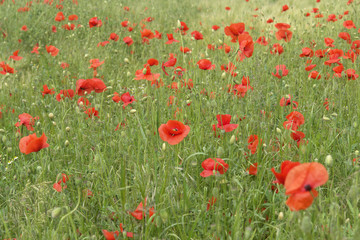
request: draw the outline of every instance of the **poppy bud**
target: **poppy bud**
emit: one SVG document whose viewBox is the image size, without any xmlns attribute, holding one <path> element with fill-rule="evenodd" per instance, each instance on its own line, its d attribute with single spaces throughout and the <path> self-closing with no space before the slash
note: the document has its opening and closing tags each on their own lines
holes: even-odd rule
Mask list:
<svg viewBox="0 0 360 240">
<path fill-rule="evenodd" d="M 278 216 L 278 220 L 282 220 L 284 216 L 283 212 L 280 212 Z"/>
<path fill-rule="evenodd" d="M 217 150 L 217 157 L 221 158 L 222 157 L 224 153 L 224 149 L 221 147 L 220 146 Z"/>
<path fill-rule="evenodd" d="M 136 109 L 131 109 L 130 112 L 131 113 L 133 114 L 136 113 Z"/>
<path fill-rule="evenodd" d="M 41 124 L 39 120 L 36 124 L 38 126 L 42 125 Z"/>
<path fill-rule="evenodd" d="M 21 137 L 21 134 L 18 132 L 16 132 L 15 137 L 17 138 Z"/>
<path fill-rule="evenodd" d="M 146 74 L 147 70 L 147 68 L 144 68 L 142 72 L 144 75 Z"/>
<path fill-rule="evenodd" d="M 51 119 L 55 118 L 54 117 L 54 114 L 53 113 L 49 113 L 48 117 Z"/>
<path fill-rule="evenodd" d="M 7 152 L 11 152 L 12 151 L 12 147 L 8 147 L 7 150 Z"/>
<path fill-rule="evenodd" d="M 234 143 L 236 139 L 235 135 L 232 135 L 231 139 L 230 140 L 230 144 L 233 144 Z"/>
<path fill-rule="evenodd" d="M 2 135 L 2 142 L 5 143 L 7 139 L 8 138 L 4 135 L 3 137 Z"/>
<path fill-rule="evenodd" d="M 160 212 L 160 216 L 163 222 L 166 222 L 168 218 L 168 214 L 165 209 L 162 209 Z"/>
<path fill-rule="evenodd" d="M 276 127 L 276 132 L 279 133 L 283 132 L 280 130 L 282 129 L 277 128 Z"/>
<path fill-rule="evenodd" d="M 55 126 L 56 126 L 56 122 L 54 121 L 51 123 Z"/>
<path fill-rule="evenodd" d="M 221 44 L 222 46 L 223 42 L 221 39 L 220 39 L 218 40 L 219 44 Z"/>
<path fill-rule="evenodd" d="M 356 149 L 354 153 L 356 157 L 357 156 L 359 155 L 359 151 L 357 150 Z"/>
<path fill-rule="evenodd" d="M 311 220 L 309 216 L 304 216 L 303 220 L 302 218 L 301 228 L 304 233 L 309 234 L 311 232 L 312 228 L 312 224 Z"/>
<path fill-rule="evenodd" d="M 166 149 L 166 145 L 165 141 L 162 145 L 162 151 L 165 151 Z"/>
<path fill-rule="evenodd" d="M 223 72 L 221 76 L 222 79 L 225 79 L 226 77 L 226 72 Z"/>
<path fill-rule="evenodd" d="M 66 127 L 65 131 L 66 129 L 66 132 L 68 132 L 72 129 L 69 127 L 70 126 Z"/>
<path fill-rule="evenodd" d="M 37 166 L 37 169 L 36 169 L 39 173 L 42 169 L 42 167 L 41 166 Z"/>
<path fill-rule="evenodd" d="M 67 139 L 65 142 L 65 146 L 69 146 L 70 143 Z"/>
<path fill-rule="evenodd" d="M 325 121 L 329 121 L 331 119 L 325 116 L 323 116 L 323 120 Z"/>
<path fill-rule="evenodd" d="M 353 125 L 355 129 L 357 126 L 357 122 L 354 122 Z"/>
<path fill-rule="evenodd" d="M 331 155 L 327 155 L 325 159 L 325 164 L 329 166 L 331 166 L 333 162 L 333 159 Z"/>
<path fill-rule="evenodd" d="M 124 58 L 124 62 L 127 63 L 129 63 L 129 59 L 128 58 Z"/>
<path fill-rule="evenodd" d="M 62 208 L 61 207 L 57 207 L 53 209 L 51 213 L 51 217 L 53 218 L 57 218 L 61 213 L 62 212 Z"/>
<path fill-rule="evenodd" d="M 177 27 L 180 28 L 181 27 L 181 23 L 179 19 L 177 22 Z"/>
<path fill-rule="evenodd" d="M 127 75 L 129 78 L 131 75 L 131 74 L 128 70 Z"/>
</svg>

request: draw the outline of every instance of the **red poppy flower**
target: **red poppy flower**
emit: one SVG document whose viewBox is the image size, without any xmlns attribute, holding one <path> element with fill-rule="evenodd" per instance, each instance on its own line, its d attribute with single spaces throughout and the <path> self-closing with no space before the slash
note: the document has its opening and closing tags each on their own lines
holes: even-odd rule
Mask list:
<svg viewBox="0 0 360 240">
<path fill-rule="evenodd" d="M 327 22 L 333 22 L 337 21 L 336 16 L 335 14 L 330 14 L 327 19 Z"/>
<path fill-rule="evenodd" d="M 245 33 L 241 34 L 239 34 L 238 38 L 239 46 L 238 57 L 236 58 L 240 61 L 242 61 L 246 58 L 250 58 L 252 56 L 254 49 L 254 43 L 252 38 L 249 34 Z"/>
<path fill-rule="evenodd" d="M 147 64 L 150 66 L 152 66 L 156 65 L 156 67 L 159 63 L 159 61 L 157 59 L 151 58 L 147 60 Z M 145 64 L 144 66 L 146 66 Z"/>
<path fill-rule="evenodd" d="M 68 98 L 72 99 L 74 96 L 74 91 L 71 89 L 67 89 L 69 90 L 60 90 L 60 92 L 58 95 L 57 93 L 56 100 L 59 102 L 67 97 Z"/>
<path fill-rule="evenodd" d="M 194 31 L 192 32 L 191 33 L 192 37 L 196 40 L 202 40 L 203 39 L 203 35 L 199 32 L 198 31 Z"/>
<path fill-rule="evenodd" d="M 74 14 L 72 16 L 71 14 L 68 18 L 69 21 L 74 21 L 78 20 L 78 16 Z"/>
<path fill-rule="evenodd" d="M 272 49 L 271 47 L 270 53 L 274 55 L 276 54 L 280 55 L 284 52 L 283 48 L 279 43 L 275 43 L 274 45 L 273 43 Z"/>
<path fill-rule="evenodd" d="M 133 43 L 133 39 L 130 37 L 124 37 L 123 40 L 123 42 L 129 46 L 131 46 Z"/>
<path fill-rule="evenodd" d="M 95 93 L 100 93 L 105 91 L 106 90 L 106 86 L 102 80 L 97 78 L 93 78 L 91 79 L 81 79 L 77 80 L 76 85 L 76 94 L 80 96 L 84 96 L 86 91 L 88 95 L 89 94 L 93 91 L 97 92 Z"/>
<path fill-rule="evenodd" d="M 200 69 L 205 70 L 210 70 L 215 69 L 215 65 L 213 64 L 212 63 L 210 60 L 206 59 L 202 59 L 198 61 L 197 64 L 198 65 Z"/>
<path fill-rule="evenodd" d="M 163 141 L 167 142 L 171 145 L 175 145 L 179 143 L 187 136 L 190 131 L 190 127 L 178 121 L 174 120 L 169 120 L 166 124 L 162 124 L 158 129 L 160 137 Z"/>
<path fill-rule="evenodd" d="M 255 164 L 251 164 L 249 168 L 247 170 L 249 173 L 249 175 L 253 175 L 255 176 L 257 175 L 257 171 L 258 163 L 253 163 Z"/>
<path fill-rule="evenodd" d="M 174 39 L 173 34 L 167 34 L 168 41 L 164 43 L 167 44 L 171 44 L 175 42 L 180 42 L 178 40 Z"/>
<path fill-rule="evenodd" d="M 305 138 L 305 134 L 303 132 L 299 131 L 293 131 L 295 132 L 291 132 L 291 137 L 293 140 L 297 142 L 297 146 L 300 147 L 300 144 L 303 144 L 304 142 L 303 138 Z"/>
<path fill-rule="evenodd" d="M 51 89 L 50 90 L 46 84 L 44 85 L 43 86 L 43 90 L 45 90 L 41 92 L 43 97 L 47 94 L 51 95 L 54 94 L 55 94 L 54 88 Z"/>
<path fill-rule="evenodd" d="M 121 100 L 123 103 L 123 108 L 124 110 L 126 106 L 134 102 L 134 101 L 138 101 L 133 97 L 135 96 L 132 96 L 128 93 L 130 92 L 125 92 L 127 93 L 122 94 L 120 100 L 121 98 Z"/>
<path fill-rule="evenodd" d="M 283 123 L 283 125 L 286 129 L 290 129 L 290 128 L 295 131 L 303 124 L 305 123 L 305 121 L 304 117 L 300 112 L 294 111 L 285 117 L 289 120 Z"/>
<path fill-rule="evenodd" d="M 13 59 L 14 61 L 18 61 L 22 59 L 24 57 L 18 56 L 18 54 L 19 50 L 15 51 L 14 51 L 12 56 L 9 57 L 9 59 Z"/>
<path fill-rule="evenodd" d="M 180 47 L 180 51 L 184 53 L 191 53 L 191 50 L 187 47 Z"/>
<path fill-rule="evenodd" d="M 28 29 L 26 25 L 24 25 L 21 27 L 21 31 L 28 31 Z"/>
<path fill-rule="evenodd" d="M 93 107 L 91 108 L 89 108 L 84 111 L 84 113 L 85 113 L 89 116 L 85 119 L 96 117 L 101 118 L 98 116 L 99 112 Z"/>
<path fill-rule="evenodd" d="M 266 46 L 270 43 L 267 41 L 266 40 L 265 36 L 263 36 L 259 37 L 256 41 L 256 43 L 260 44 L 261 45 Z"/>
<path fill-rule="evenodd" d="M 47 46 L 46 44 L 46 49 L 49 54 L 53 56 L 57 56 L 59 52 L 59 49 L 54 46 L 51 45 Z"/>
<path fill-rule="evenodd" d="M 272 23 L 274 20 L 270 18 L 270 19 L 267 20 L 267 23 Z"/>
<path fill-rule="evenodd" d="M 275 172 L 275 170 L 273 167 L 271 170 L 275 176 L 276 178 L 276 180 L 272 182 L 284 185 L 285 183 L 286 178 L 290 170 L 295 167 L 301 164 L 298 162 L 294 162 L 287 160 L 285 161 L 283 161 L 280 168 L 280 172 L 279 173 Z"/>
<path fill-rule="evenodd" d="M 248 148 L 251 152 L 251 154 L 255 154 L 256 151 L 259 143 L 259 140 L 257 135 L 251 135 L 248 139 L 248 144 L 249 142 Z M 260 144 L 262 140 L 261 138 L 260 142 Z"/>
<path fill-rule="evenodd" d="M 0 68 L 4 69 L 2 70 L 4 71 L 0 71 L 0 74 L 5 75 L 7 73 L 11 74 L 15 73 L 15 70 L 9 66 L 10 65 L 3 63 L 5 62 L 0 62 Z"/>
<path fill-rule="evenodd" d="M 44 133 L 43 133 L 41 137 L 37 138 L 36 133 L 33 134 L 31 134 L 28 136 L 21 138 L 19 144 L 19 148 L 22 153 L 28 154 L 33 152 L 37 152 L 44 148 L 50 147 L 49 146 L 49 144 L 47 142 L 46 144 L 47 138 Z"/>
<path fill-rule="evenodd" d="M 340 32 L 338 36 L 340 38 L 347 41 L 348 44 L 352 43 L 351 42 L 351 37 L 349 33 L 345 32 Z"/>
<path fill-rule="evenodd" d="M 243 23 L 235 23 L 228 26 L 227 25 L 224 29 L 224 31 L 225 35 L 230 36 L 232 38 L 231 42 L 236 42 L 238 40 L 238 36 L 244 32 L 245 30 L 245 24 Z"/>
<path fill-rule="evenodd" d="M 58 12 L 55 18 L 55 21 L 61 22 L 61 21 L 65 20 L 65 17 L 63 13 L 62 12 Z"/>
<path fill-rule="evenodd" d="M 35 120 L 39 119 L 39 117 L 33 117 L 29 114 L 27 113 L 23 113 L 18 116 L 18 117 L 20 121 L 15 124 L 16 127 L 19 127 L 23 125 L 30 131 L 34 131 L 33 125 L 35 124 Z"/>
<path fill-rule="evenodd" d="M 231 115 L 227 114 L 223 115 L 217 115 L 216 117 L 218 122 L 216 126 L 214 123 L 213 128 L 216 134 L 216 128 L 218 128 L 224 130 L 226 132 L 230 132 L 234 130 L 238 127 L 238 124 L 230 124 L 231 119 Z"/>
<path fill-rule="evenodd" d="M 274 25 L 278 30 L 275 34 L 275 35 L 278 41 L 282 39 L 286 41 L 284 42 L 289 42 L 291 40 L 292 36 L 292 32 L 289 30 L 287 29 L 291 27 L 289 24 L 283 23 L 278 23 Z"/>
<path fill-rule="evenodd" d="M 67 185 L 65 183 L 69 180 L 69 176 L 63 173 L 60 175 L 62 176 L 61 179 L 53 184 L 53 188 L 58 192 L 62 192 L 62 190 L 67 188 Z M 64 183 L 64 186 L 62 186 L 62 183 Z"/>
<path fill-rule="evenodd" d="M 318 72 L 314 70 L 315 71 L 310 72 L 309 76 L 308 77 L 312 79 L 317 79 L 317 80 L 321 79 L 321 75 L 318 73 L 320 72 Z"/>
<path fill-rule="evenodd" d="M 89 22 L 89 26 L 90 28 L 97 27 L 101 27 L 102 25 L 102 21 L 96 17 L 94 17 L 90 19 Z"/>
<path fill-rule="evenodd" d="M 144 203 L 144 205 L 142 201 L 140 204 L 139 204 L 134 212 L 129 212 L 130 214 L 138 220 L 142 220 L 146 215 L 146 204 L 147 200 L 145 197 Z M 154 213 L 154 209 L 152 206 L 149 210 L 149 218 L 151 218 Z"/>
<path fill-rule="evenodd" d="M 282 11 L 280 12 L 284 12 L 288 10 L 289 9 L 288 5 L 283 5 L 282 7 Z"/>
<path fill-rule="evenodd" d="M 221 174 L 225 174 L 229 167 L 229 165 L 224 162 L 225 161 L 219 158 L 211 159 L 213 158 L 209 158 L 205 160 L 204 160 L 201 165 L 204 170 L 200 173 L 200 176 L 204 177 L 208 177 L 212 175 Z"/>
<path fill-rule="evenodd" d="M 147 29 L 142 29 L 144 30 L 140 31 L 141 33 L 141 37 L 143 41 L 143 43 L 148 43 L 151 38 L 152 40 L 155 36 L 154 34 L 151 30 Z"/>
<path fill-rule="evenodd" d="M 39 54 L 38 50 L 39 48 L 38 42 L 33 48 L 34 49 L 30 52 L 32 53 Z"/>
<path fill-rule="evenodd" d="M 182 31 L 181 32 L 182 35 L 186 35 L 186 31 L 190 30 L 189 29 L 185 22 L 180 22 L 180 26 L 181 24 L 180 28 L 176 29 L 176 32 Z"/>
<path fill-rule="evenodd" d="M 109 41 L 110 40 L 116 41 L 115 42 L 119 40 L 119 35 L 118 35 L 115 33 L 111 33 L 109 37 Z"/>
<path fill-rule="evenodd" d="M 352 20 L 348 20 L 343 22 L 343 26 L 347 29 L 349 29 L 356 28 L 356 27 Z"/>
<path fill-rule="evenodd" d="M 216 25 L 213 25 L 212 28 L 213 31 L 217 31 L 220 27 Z"/>
<path fill-rule="evenodd" d="M 288 93 L 287 97 L 285 97 L 281 98 L 280 103 L 279 102 L 280 106 L 284 107 L 283 106 L 293 105 L 292 107 L 293 109 L 297 109 L 298 104 L 299 103 L 295 101 L 291 101 L 292 96 L 289 94 Z"/>
<path fill-rule="evenodd" d="M 147 64 L 144 68 L 136 71 L 134 80 L 145 80 L 152 81 L 156 80 L 160 77 L 160 73 L 151 73 L 151 70 L 149 65 Z"/>
<path fill-rule="evenodd" d="M 286 178 L 285 183 L 286 195 L 290 195 L 286 203 L 289 207 L 291 211 L 296 211 L 306 209 L 311 206 L 314 198 L 317 197 L 318 193 L 315 188 L 322 185 L 326 183 L 328 179 L 328 173 L 325 167 L 321 164 L 316 162 L 310 163 L 304 163 L 293 168 L 289 172 Z"/>
<path fill-rule="evenodd" d="M 358 78 L 359 77 L 358 73 L 357 75 L 354 69 L 347 69 L 345 72 L 346 75 L 348 80 L 354 80 Z"/>
<path fill-rule="evenodd" d="M 289 71 L 288 70 L 287 68 L 286 70 L 286 65 L 277 65 L 276 68 L 276 74 L 272 73 L 272 75 L 280 79 L 285 76 L 287 76 Z"/>
<path fill-rule="evenodd" d="M 298 56 L 303 57 L 313 57 L 314 53 L 312 49 L 307 47 L 303 48 L 302 49 L 302 53 Z"/>
<path fill-rule="evenodd" d="M 330 38 L 324 38 L 325 44 L 326 46 L 331 47 L 335 47 L 333 44 L 334 40 Z"/>
</svg>

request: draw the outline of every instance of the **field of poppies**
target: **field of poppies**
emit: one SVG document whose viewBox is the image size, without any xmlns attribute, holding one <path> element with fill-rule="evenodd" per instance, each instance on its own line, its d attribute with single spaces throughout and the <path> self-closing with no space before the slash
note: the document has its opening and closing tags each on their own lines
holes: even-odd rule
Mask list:
<svg viewBox="0 0 360 240">
<path fill-rule="evenodd" d="M 59 0 L 0 0 L 0 239 L 264 239 L 356 239 L 360 234 L 360 175 L 359 82 L 360 30 L 360 0 L 226 0 L 222 1 L 158 0 L 131 1 Z"/>
</svg>

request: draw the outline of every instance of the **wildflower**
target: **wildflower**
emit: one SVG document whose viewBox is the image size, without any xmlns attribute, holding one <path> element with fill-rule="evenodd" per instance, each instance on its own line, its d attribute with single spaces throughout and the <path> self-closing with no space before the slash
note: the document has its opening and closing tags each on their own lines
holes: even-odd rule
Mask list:
<svg viewBox="0 0 360 240">
<path fill-rule="evenodd" d="M 229 167 L 229 165 L 225 163 L 223 159 L 218 158 L 212 159 L 214 158 L 209 158 L 205 160 L 204 160 L 201 165 L 204 170 L 200 173 L 200 176 L 204 177 L 208 177 L 212 175 L 221 174 L 225 174 Z"/>
<path fill-rule="evenodd" d="M 166 124 L 162 124 L 158 129 L 160 137 L 163 141 L 167 142 L 171 145 L 175 145 L 179 143 L 187 136 L 190 131 L 190 127 L 178 121 L 174 120 L 169 120 Z"/>
</svg>

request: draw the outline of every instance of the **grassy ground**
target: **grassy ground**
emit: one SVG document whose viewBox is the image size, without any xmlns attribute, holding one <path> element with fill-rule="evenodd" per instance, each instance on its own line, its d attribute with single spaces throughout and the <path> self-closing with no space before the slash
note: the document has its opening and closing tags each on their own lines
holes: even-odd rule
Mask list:
<svg viewBox="0 0 360 240">
<path fill-rule="evenodd" d="M 345 1 L 248 1 L 154 1 L 79 1 L 78 6 L 69 0 L 60 3 L 55 0 L 51 6 L 34 0 L 29 12 L 18 12 L 19 7 L 25 7 L 26 2 L 5 0 L 0 7 L 0 29 L 8 35 L 0 42 L 0 62 L 4 61 L 17 71 L 13 74 L 0 75 L 0 103 L 2 115 L 0 122 L 0 239 L 105 239 L 102 230 L 117 231 L 121 222 L 125 231 L 134 233 L 136 239 L 355 239 L 360 233 L 359 192 L 359 164 L 357 160 L 359 145 L 359 79 L 349 82 L 343 73 L 342 77 L 333 77 L 332 67 L 324 66 L 324 60 L 313 56 L 312 61 L 323 78 L 319 80 L 308 78 L 309 72 L 304 71 L 306 59 L 299 57 L 304 47 L 311 47 L 311 41 L 317 42 L 312 50 L 325 49 L 324 37 L 332 38 L 337 49 L 347 52 L 351 45 L 338 37 L 339 32 L 350 32 L 353 41 L 359 39 L 358 29 L 344 29 L 343 20 L 351 20 L 360 28 L 360 20 L 356 10 L 360 5 L 356 0 L 348 6 Z M 278 171 L 283 160 L 323 163 L 326 167 L 329 175 L 328 183 L 318 188 L 319 195 L 309 209 L 291 212 L 285 202 L 288 197 L 283 186 L 277 185 L 278 193 L 272 189 L 275 178 L 270 170 L 273 166 Z M 101 93 L 92 92 L 86 96 L 99 113 L 99 117 L 89 118 L 77 103 L 79 96 L 58 102 L 54 97 L 63 89 L 76 89 L 76 80 L 93 78 L 93 70 L 89 68 L 91 58 L 106 62 L 97 69 L 97 77 L 103 80 L 108 89 Z M 255 41 L 262 35 L 271 41 L 267 47 L 256 44 L 253 55 L 241 62 L 236 60 L 239 43 L 230 42 L 231 38 L 224 34 L 224 26 L 244 21 L 246 29 Z M 297 110 L 304 115 L 305 121 L 299 130 L 305 133 L 305 144 L 298 146 L 283 125 L 287 115 L 294 110 L 290 106 L 280 107 L 279 100 L 288 94 L 299 103 Z M 177 145 L 169 145 L 159 137 L 158 128 L 172 118 L 180 121 L 192 128 L 187 137 Z M 19 139 L 35 132 L 39 136 L 46 134 L 49 147 L 35 153 L 25 154 L 19 151 Z M 149 58 L 159 59 L 160 65 L 151 67 L 152 73 L 160 73 L 165 86 L 157 88 L 147 80 L 134 81 L 136 70 L 142 69 Z M 167 67 L 168 76 L 161 70 L 161 62 L 168 61 L 169 53 L 176 53 L 177 65 L 186 69 L 183 79 L 193 79 L 194 89 L 180 88 L 181 78 L 172 79 L 174 71 Z M 203 178 L 201 164 L 206 158 L 222 158 L 230 167 L 225 174 Z M 215 137 L 212 128 L 218 114 L 231 114 L 233 123 L 240 125 L 232 132 L 220 132 L 220 137 Z M 248 76 L 252 87 L 242 99 L 227 92 L 228 84 L 241 83 L 242 76 Z M 293 36 L 289 43 L 275 39 L 275 23 L 290 23 Z M 21 113 L 39 117 L 34 126 L 34 131 L 15 126 Z M 148 44 L 141 44 L 141 22 L 149 30 L 162 32 L 162 39 L 151 39 Z M 128 92 L 138 100 L 123 109 L 122 104 L 112 101 L 114 91 L 120 94 Z M 146 197 L 147 203 L 145 209 L 146 218 L 138 221 L 131 214 Z M 248 150 L 248 137 L 255 134 L 262 140 L 254 155 Z M 220 70 L 220 66 L 230 61 L 235 64 L 238 76 L 234 78 Z M 285 64 L 290 73 L 279 80 L 271 74 L 279 64 Z M 215 70 L 201 70 L 195 63 L 204 58 L 210 59 L 216 66 Z M 340 59 L 345 70 L 351 68 L 360 73 L 359 60 Z M 68 175 L 67 188 L 58 193 L 52 186 L 61 179 L 61 173 Z M 69 23 L 67 16 L 77 14 L 76 28 L 69 32 L 60 26 Z M 222 50 L 208 50 L 208 43 L 217 46 L 227 43 L 232 49 L 228 55 Z M 178 26 L 178 20 L 185 22 L 189 28 L 186 36 L 174 31 Z M 272 55 L 269 48 L 275 43 L 280 43 L 285 51 L 280 55 Z M 119 41 L 97 47 L 98 43 L 106 41 L 113 32 L 119 35 Z M 89 28 L 89 19 L 96 16 L 102 20 L 102 27 Z M 47 53 L 45 45 L 53 45 L 59 49 L 59 54 L 54 57 Z M 42 96 L 44 83 L 55 90 L 56 94 Z M 178 43 L 166 45 L 166 33 L 173 33 Z M 190 33 L 195 30 L 200 31 L 205 39 L 197 41 L 193 40 Z M 257 176 L 250 175 L 248 169 L 252 163 L 258 163 Z M 132 32 L 120 25 L 126 20 L 136 24 Z M 23 58 L 19 61 L 8 60 L 16 49 Z M 53 19 L 60 10 L 67 19 L 58 23 Z M 135 43 L 128 47 L 121 39 L 130 35 Z M 329 14 L 336 14 L 338 22 L 326 22 Z M 184 54 L 179 50 L 182 45 L 192 50 L 191 54 Z M 324 18 L 313 18 L 318 13 L 310 13 L 316 6 Z M 212 197 L 218 199 L 207 212 L 207 204 Z M 40 54 L 29 53 L 38 42 Z M 178 82 L 179 90 L 166 87 L 173 82 Z M 280 8 L 287 3 L 290 9 L 282 13 Z M 63 61 L 70 65 L 65 70 L 59 66 Z M 175 96 L 173 105 L 167 105 L 170 96 Z M 149 219 L 149 210 L 153 206 L 155 214 Z M 210 29 L 215 24 L 221 27 L 215 32 Z M 329 111 L 323 105 L 326 98 L 329 102 Z M 339 15 L 348 10 L 349 14 L 340 19 Z M 27 25 L 28 31 L 20 31 L 23 25 Z M 150 22 L 141 21 L 149 17 L 154 19 Z M 57 27 L 56 34 L 51 31 L 53 25 Z M 63 9 L 57 9 L 55 4 L 62 4 Z M 274 23 L 265 23 L 270 18 L 274 18 Z M 125 124 L 114 131 L 119 123 Z"/>
</svg>

